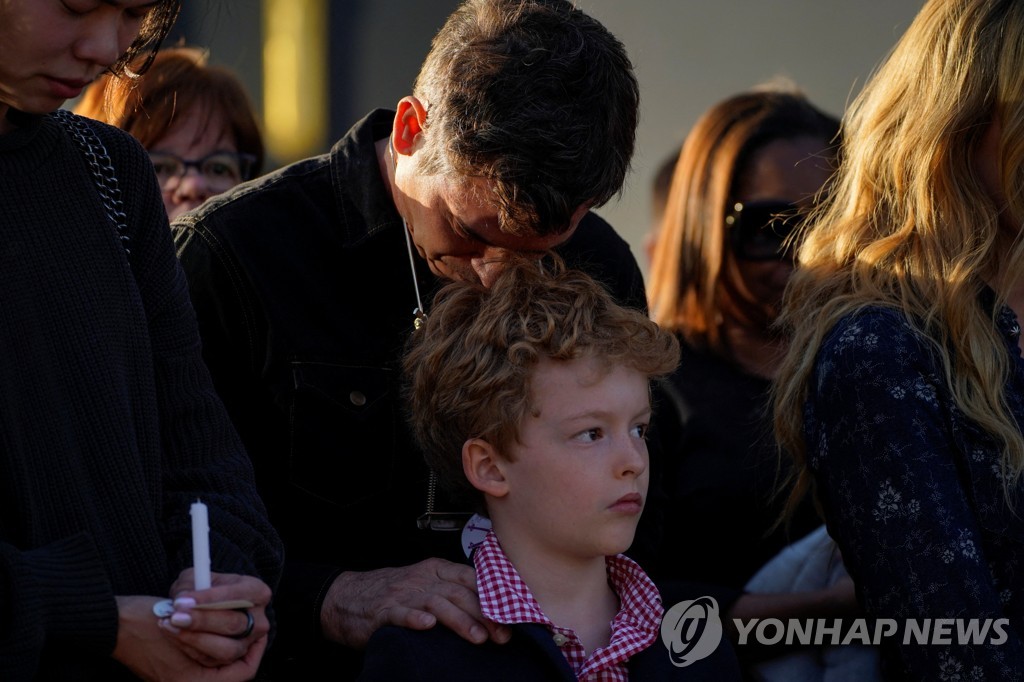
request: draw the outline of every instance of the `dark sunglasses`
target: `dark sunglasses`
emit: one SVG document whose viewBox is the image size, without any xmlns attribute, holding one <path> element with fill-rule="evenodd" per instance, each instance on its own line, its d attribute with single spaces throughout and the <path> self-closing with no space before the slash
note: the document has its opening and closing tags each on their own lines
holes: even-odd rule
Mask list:
<svg viewBox="0 0 1024 682">
<path fill-rule="evenodd" d="M 774 200 L 744 203 L 736 202 L 725 218 L 729 231 L 729 238 L 736 258 L 743 260 L 762 261 L 785 259 L 792 257 L 792 248 L 787 248 L 786 239 L 803 224 L 804 214 L 798 205 L 792 203 Z"/>
</svg>

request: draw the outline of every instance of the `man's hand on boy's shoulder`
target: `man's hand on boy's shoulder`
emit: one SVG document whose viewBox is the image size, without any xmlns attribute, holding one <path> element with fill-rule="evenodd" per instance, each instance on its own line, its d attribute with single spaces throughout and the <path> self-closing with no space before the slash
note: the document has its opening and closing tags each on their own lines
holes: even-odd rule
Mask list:
<svg viewBox="0 0 1024 682">
<path fill-rule="evenodd" d="M 468 641 L 479 644 L 491 639 L 498 643 L 506 643 L 510 636 L 509 629 L 482 618 L 475 582 L 475 572 L 472 567 L 437 558 L 431 558 L 409 566 L 379 569 L 365 572 L 344 572 L 337 577 L 328 590 L 321 613 L 321 626 L 326 638 L 352 648 L 364 648 L 372 634 L 379 628 L 388 624 L 419 630 L 429 629 L 440 623 Z"/>
</svg>

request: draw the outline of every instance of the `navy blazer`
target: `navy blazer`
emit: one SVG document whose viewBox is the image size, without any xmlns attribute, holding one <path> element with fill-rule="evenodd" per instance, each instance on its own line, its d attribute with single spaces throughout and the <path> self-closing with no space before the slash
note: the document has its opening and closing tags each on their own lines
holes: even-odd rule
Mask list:
<svg viewBox="0 0 1024 682">
<path fill-rule="evenodd" d="M 577 678 L 561 650 L 556 646 L 548 629 L 540 624 L 512 624 L 512 637 L 505 645 L 489 641 L 480 645 L 472 644 L 445 627 L 438 626 L 424 632 L 388 625 L 378 630 L 369 641 L 359 682 L 517 682 L 574 682 Z M 742 678 L 738 662 L 729 641 L 725 637 L 711 656 L 684 668 L 675 667 L 660 639 L 627 662 L 630 682 L 655 682 L 674 680 L 694 682 L 739 682 Z"/>
</svg>

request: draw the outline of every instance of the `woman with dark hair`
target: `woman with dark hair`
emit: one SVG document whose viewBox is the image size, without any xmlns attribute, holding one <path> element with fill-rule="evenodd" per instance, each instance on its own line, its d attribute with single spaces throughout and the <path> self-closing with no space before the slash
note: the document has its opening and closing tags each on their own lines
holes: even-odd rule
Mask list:
<svg viewBox="0 0 1024 682">
<path fill-rule="evenodd" d="M 144 76 L 126 80 L 106 73 L 88 88 L 74 111 L 78 114 L 105 122 L 129 132 L 149 151 L 163 194 L 164 204 L 170 220 L 196 207 L 207 199 L 259 174 L 264 163 L 264 146 L 257 118 L 245 88 L 236 75 L 226 68 L 208 64 L 208 53 L 195 47 L 174 47 L 157 52 Z"/>
<path fill-rule="evenodd" d="M 655 250 L 648 292 L 653 320 L 678 335 L 683 350 L 679 368 L 662 387 L 664 397 L 656 421 L 665 442 L 666 541 L 686 543 L 688 560 L 663 568 L 664 576 L 701 584 L 720 601 L 728 625 L 733 618 L 839 615 L 854 608 L 852 589 L 847 579 L 800 593 L 745 591 L 748 581 L 785 546 L 818 528 L 822 522 L 807 504 L 788 527 L 777 526 L 784 502 L 776 497 L 779 457 L 772 434 L 768 400 L 771 382 L 787 344 L 772 328 L 793 264 L 789 236 L 827 184 L 833 168 L 839 121 L 811 104 L 799 90 L 781 82 L 738 94 L 715 104 L 698 120 L 686 139 L 677 162 Z"/>
<path fill-rule="evenodd" d="M 120 679 L 245 680 L 254 677 L 268 640 L 270 622 L 266 610 L 282 564 L 282 549 L 256 491 L 250 464 L 202 362 L 196 324 L 151 165 L 137 141 L 122 131 L 57 109 L 107 69 L 129 78 L 128 63 L 142 70 L 178 15 L 178 0 L 6 0 L 0 3 L 0 223 L 4 236 L 0 252 L 0 316 L 0 679 L 6 681 Z M 207 590 L 193 578 L 190 507 L 198 499 L 208 506 L 210 533 L 211 584 Z"/>
</svg>

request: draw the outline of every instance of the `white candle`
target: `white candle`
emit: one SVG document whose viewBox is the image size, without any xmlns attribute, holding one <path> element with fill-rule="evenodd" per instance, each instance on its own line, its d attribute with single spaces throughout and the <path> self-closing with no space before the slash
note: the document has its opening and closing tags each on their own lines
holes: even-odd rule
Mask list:
<svg viewBox="0 0 1024 682">
<path fill-rule="evenodd" d="M 205 504 L 198 500 L 190 506 L 194 571 L 194 585 L 196 590 L 204 590 L 211 588 L 211 573 L 209 539 L 209 532 L 208 511 Z"/>
</svg>

